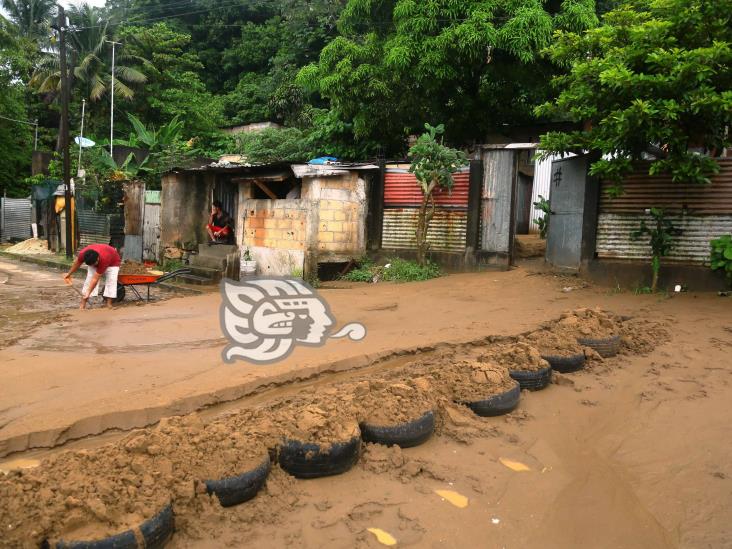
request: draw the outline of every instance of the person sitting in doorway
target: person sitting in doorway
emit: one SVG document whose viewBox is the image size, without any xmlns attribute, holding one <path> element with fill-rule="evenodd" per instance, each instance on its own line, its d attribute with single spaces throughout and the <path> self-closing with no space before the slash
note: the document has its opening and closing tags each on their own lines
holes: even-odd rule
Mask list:
<svg viewBox="0 0 732 549">
<path fill-rule="evenodd" d="M 82 263 L 87 265 L 87 275 L 82 291 L 80 309 L 85 309 L 89 298 L 98 296 L 99 291 L 99 281 L 102 275 L 105 275 L 105 285 L 103 294 L 108 308 L 112 308 L 112 303 L 117 297 L 117 281 L 121 263 L 121 259 L 116 249 L 110 245 L 102 244 L 92 244 L 80 250 L 78 256 L 68 272 L 64 275 L 64 279 L 67 284 L 71 284 L 71 275 L 78 270 Z"/>
<path fill-rule="evenodd" d="M 217 200 L 213 202 L 210 216 L 206 227 L 210 240 L 209 244 L 229 244 L 233 235 L 233 222 L 229 214 L 222 209 L 222 203 Z"/>
</svg>

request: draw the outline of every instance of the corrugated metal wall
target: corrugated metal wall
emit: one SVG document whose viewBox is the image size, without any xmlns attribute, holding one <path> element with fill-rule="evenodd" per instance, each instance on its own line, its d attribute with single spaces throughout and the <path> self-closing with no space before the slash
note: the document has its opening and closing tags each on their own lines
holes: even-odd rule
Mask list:
<svg viewBox="0 0 732 549">
<path fill-rule="evenodd" d="M 508 254 L 512 246 L 511 237 L 513 191 L 515 184 L 518 151 L 510 149 L 489 149 L 483 151 L 482 156 L 484 171 L 483 178 L 480 227 L 481 235 L 481 249 L 493 253 Z"/>
<path fill-rule="evenodd" d="M 382 242 L 382 249 L 414 249 L 416 245 L 416 230 L 419 204 L 421 203 L 422 193 L 416 178 L 405 169 L 387 169 L 385 174 L 384 195 L 384 212 Z M 465 251 L 469 184 L 469 170 L 466 169 L 454 174 L 454 185 L 451 192 L 440 188 L 434 192 L 436 211 L 428 229 L 427 239 L 430 244 L 430 250 L 452 252 Z"/>
<path fill-rule="evenodd" d="M 146 191 L 143 221 L 143 260 L 150 261 L 158 261 L 160 257 L 160 240 L 161 230 L 160 213 L 161 209 L 160 198 L 160 191 Z"/>
<path fill-rule="evenodd" d="M 79 226 L 79 232 L 80 244 L 82 247 L 93 243 L 98 243 L 109 244 L 114 236 L 118 236 L 122 233 L 124 220 L 122 214 L 102 214 L 89 210 L 77 210 L 77 218 Z"/>
<path fill-rule="evenodd" d="M 559 156 L 552 156 L 542 160 L 537 159 L 535 162 L 535 168 L 531 204 L 529 233 L 539 233 L 539 227 L 535 220 L 545 215 L 533 203 L 540 201 L 540 195 L 548 200 L 550 192 L 551 172 L 552 163 Z"/>
<path fill-rule="evenodd" d="M 675 247 L 664 261 L 669 261 L 702 264 L 708 262 L 710 254 L 710 240 L 725 234 L 732 234 L 732 215 L 720 216 L 687 216 L 676 215 L 668 217 L 682 232 L 676 239 Z M 598 223 L 597 252 L 599 258 L 630 259 L 650 259 L 651 255 L 648 236 L 643 236 L 637 241 L 631 240 L 631 233 L 639 228 L 641 219 L 645 219 L 648 226 L 652 227 L 653 222 L 650 215 L 627 214 L 600 214 Z"/>
<path fill-rule="evenodd" d="M 635 242 L 630 237 L 631 233 L 639 228 L 642 218 L 650 227 L 652 220 L 645 210 L 652 207 L 660 207 L 666 209 L 673 224 L 682 231 L 676 239 L 676 246 L 666 260 L 670 261 L 697 264 L 708 262 L 710 251 L 709 241 L 725 234 L 732 234 L 732 160 L 723 158 L 720 162 L 720 173 L 712 178 L 711 186 L 673 184 L 668 175 L 647 176 L 647 166 L 640 164 L 637 170 L 623 181 L 624 194 L 617 198 L 611 198 L 607 191 L 611 185 L 604 182 L 600 202 L 596 250 L 599 258 L 629 259 L 649 259 L 651 254 L 646 235 Z"/>
<path fill-rule="evenodd" d="M 0 198 L 0 240 L 4 242 L 11 240 L 26 240 L 32 236 L 31 225 L 31 199 Z"/>
</svg>

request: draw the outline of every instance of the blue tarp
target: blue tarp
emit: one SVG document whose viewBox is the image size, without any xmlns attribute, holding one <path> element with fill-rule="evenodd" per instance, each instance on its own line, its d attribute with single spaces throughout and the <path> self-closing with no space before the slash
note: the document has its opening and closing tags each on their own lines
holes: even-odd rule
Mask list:
<svg viewBox="0 0 732 549">
<path fill-rule="evenodd" d="M 308 164 L 322 165 L 338 161 L 338 159 L 334 157 L 328 156 L 324 156 L 322 157 L 316 158 L 309 161 Z"/>
</svg>

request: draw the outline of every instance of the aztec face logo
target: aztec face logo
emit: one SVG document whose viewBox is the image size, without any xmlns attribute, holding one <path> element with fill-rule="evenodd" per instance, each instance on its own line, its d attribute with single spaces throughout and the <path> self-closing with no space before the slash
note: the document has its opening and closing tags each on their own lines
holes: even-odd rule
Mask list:
<svg viewBox="0 0 732 549">
<path fill-rule="evenodd" d="M 348 324 L 336 333 L 330 335 L 330 330 L 336 322 L 325 300 L 318 295 L 313 288 L 299 279 L 286 277 L 251 278 L 241 282 L 224 280 L 221 285 L 222 302 L 220 318 L 223 331 L 231 343 L 223 350 L 223 360 L 229 364 L 240 358 L 258 364 L 269 364 L 287 357 L 296 345 L 321 346 L 330 338 L 348 337 L 357 342 L 366 336 L 366 328 L 360 323 Z"/>
</svg>

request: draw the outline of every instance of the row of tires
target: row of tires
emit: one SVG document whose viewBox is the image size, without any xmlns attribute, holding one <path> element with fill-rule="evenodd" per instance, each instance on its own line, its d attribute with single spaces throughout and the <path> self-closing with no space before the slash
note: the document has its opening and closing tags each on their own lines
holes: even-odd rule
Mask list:
<svg viewBox="0 0 732 549">
<path fill-rule="evenodd" d="M 274 462 L 278 463 L 283 470 L 297 478 L 308 479 L 342 474 L 352 468 L 359 459 L 362 441 L 406 448 L 417 446 L 427 441 L 435 430 L 435 416 L 433 410 L 429 410 L 413 421 L 387 426 L 372 425 L 364 422 L 359 425 L 360 434 L 348 440 L 325 445 L 310 442 L 287 439 L 265 456 L 257 467 L 240 475 L 221 479 L 204 481 L 207 494 L 216 496 L 223 508 L 237 505 L 252 499 L 264 485 Z M 585 361 L 584 353 L 568 357 L 543 356 L 551 366 L 537 371 L 509 371 L 510 375 L 517 383 L 510 389 L 482 400 L 457 402 L 468 407 L 478 416 L 493 417 L 509 413 L 518 406 L 522 390 L 538 391 L 550 385 L 553 370 L 564 373 L 574 372 L 583 368 Z M 167 505 L 155 516 L 139 526 L 139 536 L 132 530 L 97 541 L 58 542 L 52 545 L 45 542 L 44 547 L 55 547 L 59 549 L 113 549 L 162 548 L 174 532 L 174 518 L 171 505 Z M 618 352 L 620 337 L 601 340 L 578 340 L 580 344 L 593 348 L 603 357 L 613 356 Z M 140 537 L 144 542 L 144 546 L 137 542 Z"/>
</svg>

